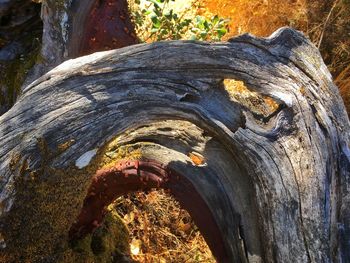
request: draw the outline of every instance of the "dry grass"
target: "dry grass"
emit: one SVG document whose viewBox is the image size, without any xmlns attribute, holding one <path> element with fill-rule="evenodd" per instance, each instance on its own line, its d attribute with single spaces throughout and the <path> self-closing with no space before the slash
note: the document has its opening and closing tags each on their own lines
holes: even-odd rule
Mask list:
<svg viewBox="0 0 350 263">
<path fill-rule="evenodd" d="M 338 87 L 339 87 L 341 95 L 344 101 L 345 105 L 347 109 L 348 114 L 350 114 L 350 64 L 336 77 L 335 82 Z"/>
<path fill-rule="evenodd" d="M 119 198 L 114 205 L 116 210 L 128 228 L 130 235 L 130 243 L 131 255 L 134 260 L 138 262 L 185 262 L 189 263 L 194 262 L 216 262 L 211 253 L 204 239 L 188 213 L 179 206 L 178 202 L 163 190 L 153 191 L 147 194 L 142 192 L 133 193 L 123 198 Z"/>
<path fill-rule="evenodd" d="M 258 36 L 268 36 L 279 27 L 287 25 L 296 27 L 305 26 L 307 23 L 307 11 L 306 0 L 288 0 L 284 1 L 272 0 L 257 0 L 253 1 L 247 0 L 223 0 L 219 1 L 211 0 L 204 0 L 203 5 L 206 10 L 214 14 L 231 19 L 230 26 L 230 32 L 227 36 L 227 38 L 243 33 L 248 32 Z"/>
</svg>

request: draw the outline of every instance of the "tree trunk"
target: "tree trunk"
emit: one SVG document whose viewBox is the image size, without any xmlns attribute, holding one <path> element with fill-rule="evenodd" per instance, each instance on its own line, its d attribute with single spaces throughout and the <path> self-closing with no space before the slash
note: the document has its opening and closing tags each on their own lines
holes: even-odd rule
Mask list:
<svg viewBox="0 0 350 263">
<path fill-rule="evenodd" d="M 246 34 L 224 43 L 208 43 L 180 41 L 145 44 L 98 53 L 65 62 L 28 86 L 14 107 L 0 118 L 0 259 L 5 262 L 78 262 L 84 257 L 71 247 L 69 232 L 76 226 L 85 222 L 79 215 L 86 209 L 93 209 L 88 200 L 93 186 L 105 187 L 103 191 L 110 191 L 109 184 L 100 183 L 116 175 L 116 183 L 124 181 L 119 176 L 130 174 L 136 185 L 146 179 L 172 178 L 166 187 L 171 188 L 183 204 L 198 221 L 201 215 L 196 206 L 203 206 L 203 217 L 214 218 L 207 224 L 202 222 L 199 227 L 219 262 L 350 262 L 350 127 L 343 103 L 317 50 L 301 33 L 284 27 L 265 40 Z M 269 113 L 259 110 L 260 104 L 248 104 L 237 98 L 229 84 L 238 82 L 262 96 L 272 98 L 277 105 Z M 139 160 L 152 165 L 134 166 L 128 173 L 117 165 L 122 159 L 134 163 Z M 84 255 L 92 261 L 99 262 L 95 255 Z M 214 238 L 220 241 L 221 248 L 215 246 Z"/>
<path fill-rule="evenodd" d="M 0 81 L 0 115 L 7 111 L 14 103 L 24 87 L 53 68 L 67 59 L 99 51 L 109 50 L 123 47 L 138 43 L 128 10 L 128 0 L 105 0 L 101 1 L 93 0 L 76 1 L 68 0 L 61 1 L 51 0 L 38 1 L 18 0 L 0 1 L 0 73 L 2 77 Z M 35 2 L 42 2 L 42 4 L 34 3 Z"/>
<path fill-rule="evenodd" d="M 65 1 L 48 0 L 42 1 L 42 17 L 44 26 L 41 55 L 43 62 L 38 64 L 36 68 L 36 74 L 33 74 L 31 81 L 68 58 L 73 58 L 98 51 L 108 50 L 127 46 L 138 43 L 128 10 L 127 0 L 107 0 L 99 1 L 95 0 L 77 1 L 63 0 Z"/>
</svg>

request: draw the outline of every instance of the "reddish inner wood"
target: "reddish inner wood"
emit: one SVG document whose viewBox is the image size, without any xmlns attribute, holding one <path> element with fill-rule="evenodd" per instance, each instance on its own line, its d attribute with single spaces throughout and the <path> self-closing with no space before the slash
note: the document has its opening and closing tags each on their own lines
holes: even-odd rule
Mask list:
<svg viewBox="0 0 350 263">
<path fill-rule="evenodd" d="M 110 168 L 98 170 L 93 177 L 80 213 L 71 228 L 69 234 L 71 239 L 79 239 L 90 233 L 102 224 L 106 211 L 107 206 L 113 202 L 116 198 L 131 192 L 147 190 L 154 188 L 161 188 L 169 190 L 172 195 L 177 199 L 182 207 L 187 210 L 200 230 L 204 237 L 213 254 L 219 262 L 228 262 L 229 260 L 219 228 L 208 206 L 191 182 L 184 176 L 174 170 L 155 161 L 123 161 Z"/>
<path fill-rule="evenodd" d="M 89 13 L 86 19 L 86 23 L 84 26 L 84 32 L 79 51 L 79 55 L 84 55 L 93 53 L 99 51 L 109 50 L 123 47 L 139 43 L 138 39 L 135 33 L 134 27 L 131 21 L 128 10 L 128 4 L 126 0 L 96 0 Z"/>
</svg>

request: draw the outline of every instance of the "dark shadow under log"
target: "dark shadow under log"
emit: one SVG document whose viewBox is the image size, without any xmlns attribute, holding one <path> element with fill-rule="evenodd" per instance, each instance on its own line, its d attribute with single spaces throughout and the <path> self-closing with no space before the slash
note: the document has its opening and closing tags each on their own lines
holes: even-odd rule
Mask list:
<svg viewBox="0 0 350 263">
<path fill-rule="evenodd" d="M 208 43 L 185 41 L 164 42 L 140 45 L 94 54 L 65 62 L 28 86 L 14 107 L 0 118 L 0 259 L 6 262 L 78 262 L 82 258 L 69 248 L 69 231 L 82 210 L 94 174 L 109 163 L 116 163 L 122 160 L 153 160 L 179 174 L 195 188 L 214 219 L 224 246 L 223 257 L 231 262 L 337 262 L 350 260 L 350 192 L 350 176 L 349 121 L 337 89 L 316 48 L 301 33 L 284 27 L 267 39 L 244 35 L 223 43 Z M 255 110 L 235 99 L 224 80 L 241 81 L 251 90 L 273 99 L 279 105 L 267 118 L 257 114 Z M 203 223 L 202 232 L 211 230 Z M 186 192 L 176 197 L 180 199 L 186 197 Z M 183 186 L 173 190 L 180 193 Z M 208 243 L 216 241 L 209 237 Z M 194 161 L 193 155 L 201 161 Z M 221 252 L 213 251 L 219 257 Z M 98 259 L 86 256 L 93 261 Z"/>
<path fill-rule="evenodd" d="M 32 2 L 23 0 L 19 1 L 13 0 L 7 1 L 0 1 L 0 84 L 0 115 L 7 111 L 15 102 L 21 92 L 21 88 L 31 68 L 35 65 L 41 46 L 41 37 L 43 29 L 43 25 L 40 16 L 40 5 Z"/>
</svg>

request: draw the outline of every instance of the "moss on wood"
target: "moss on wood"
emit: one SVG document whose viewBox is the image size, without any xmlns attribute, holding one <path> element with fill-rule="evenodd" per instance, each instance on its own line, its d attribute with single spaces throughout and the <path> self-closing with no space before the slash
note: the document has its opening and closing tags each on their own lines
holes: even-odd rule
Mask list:
<svg viewBox="0 0 350 263">
<path fill-rule="evenodd" d="M 72 166 L 64 170 L 48 167 L 47 163 L 75 143 L 73 138 L 68 144 L 59 144 L 54 152 L 43 138 L 38 138 L 37 143 L 38 153 L 41 157 L 41 167 L 37 170 L 32 170 L 29 164 L 30 160 L 35 158 L 15 155 L 10 165 L 16 175 L 14 183 L 16 205 L 13 209 L 11 215 L 3 218 L 2 222 L 5 226 L 6 231 L 2 235 L 5 241 L 11 240 L 16 242 L 6 242 L 9 253 L 0 258 L 6 262 L 16 261 L 31 262 L 37 262 L 47 256 L 54 262 L 113 262 L 129 252 L 128 239 L 128 232 L 121 220 L 115 212 L 109 212 L 102 226 L 78 242 L 73 244 L 69 242 L 68 232 L 79 212 L 89 186 L 91 176 L 100 168 L 112 165 L 120 159 L 142 159 L 142 144 L 135 147 L 131 145 L 120 145 L 114 140 L 102 147 L 88 166 L 82 169 Z M 50 246 L 46 244 L 56 244 Z"/>
</svg>

